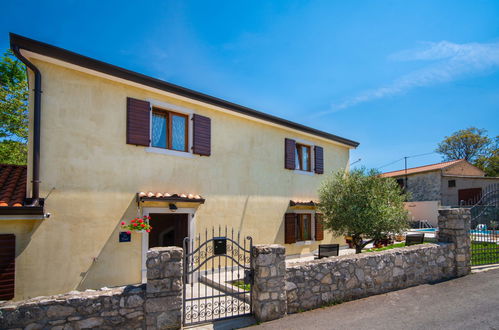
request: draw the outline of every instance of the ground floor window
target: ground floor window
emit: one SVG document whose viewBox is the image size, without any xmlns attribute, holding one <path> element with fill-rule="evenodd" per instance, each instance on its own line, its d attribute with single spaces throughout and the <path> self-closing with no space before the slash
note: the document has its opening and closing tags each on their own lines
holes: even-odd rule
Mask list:
<svg viewBox="0 0 499 330">
<path fill-rule="evenodd" d="M 303 213 L 286 213 L 284 217 L 284 233 L 285 235 L 284 240 L 285 244 L 292 244 L 297 242 L 312 241 L 310 240 L 320 241 L 324 239 L 324 232 L 322 219 L 322 215 L 317 213 Z"/>
<path fill-rule="evenodd" d="M 310 214 L 297 214 L 296 219 L 296 240 L 299 241 L 304 241 L 311 240 L 311 229 L 312 215 Z"/>
</svg>

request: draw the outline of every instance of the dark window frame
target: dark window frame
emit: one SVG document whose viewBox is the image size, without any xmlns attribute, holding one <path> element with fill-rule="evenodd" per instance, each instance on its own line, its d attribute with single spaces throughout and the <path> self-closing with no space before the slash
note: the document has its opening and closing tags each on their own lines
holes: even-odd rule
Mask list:
<svg viewBox="0 0 499 330">
<path fill-rule="evenodd" d="M 301 171 L 312 172 L 312 164 L 311 160 L 312 158 L 312 147 L 309 145 L 304 144 L 300 143 L 296 143 L 295 146 L 295 150 L 297 157 L 298 162 L 295 165 L 295 169 Z M 307 170 L 303 169 L 303 152 L 302 148 L 304 147 L 309 150 L 308 151 L 308 164 Z"/>
<path fill-rule="evenodd" d="M 296 215 L 295 232 L 295 236 L 296 242 L 305 241 L 311 241 L 312 239 L 312 226 L 313 218 L 312 213 L 297 213 Z M 304 216 L 308 216 L 308 223 L 307 227 L 308 231 L 308 235 L 306 238 L 304 235 Z"/>
<path fill-rule="evenodd" d="M 189 115 L 168 110 L 155 107 L 153 107 L 151 117 L 153 113 L 154 114 L 166 117 L 167 132 L 166 137 L 167 141 L 166 142 L 166 148 L 161 147 L 157 146 L 152 146 L 152 137 L 151 140 L 151 147 L 170 150 L 182 152 L 189 152 L 188 147 L 189 149 Z M 173 137 L 172 120 L 173 116 L 185 117 L 185 143 L 184 150 L 173 149 L 173 144 L 172 135 Z M 151 124 L 151 136 L 153 131 L 153 127 Z"/>
<path fill-rule="evenodd" d="M 448 188 L 455 188 L 456 186 L 456 180 L 448 180 Z"/>
</svg>

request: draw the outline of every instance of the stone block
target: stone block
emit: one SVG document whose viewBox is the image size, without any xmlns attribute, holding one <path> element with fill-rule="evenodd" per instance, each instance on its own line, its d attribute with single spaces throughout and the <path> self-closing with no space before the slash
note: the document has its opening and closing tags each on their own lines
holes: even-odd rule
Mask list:
<svg viewBox="0 0 499 330">
<path fill-rule="evenodd" d="M 74 313 L 76 310 L 75 308 L 70 306 L 54 305 L 55 306 L 50 306 L 47 310 L 47 316 L 49 319 L 64 318 Z"/>
</svg>

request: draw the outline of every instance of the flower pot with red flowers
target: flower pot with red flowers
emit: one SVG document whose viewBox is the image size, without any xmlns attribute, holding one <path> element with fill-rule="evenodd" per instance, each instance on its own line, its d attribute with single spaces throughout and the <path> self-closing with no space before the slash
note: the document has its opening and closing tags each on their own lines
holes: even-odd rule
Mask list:
<svg viewBox="0 0 499 330">
<path fill-rule="evenodd" d="M 121 226 L 124 231 L 125 229 L 128 234 L 132 232 L 148 232 L 148 233 L 152 230 L 152 226 L 150 226 L 149 221 L 151 218 L 148 216 L 144 216 L 141 218 L 137 217 L 137 218 L 131 220 L 129 224 L 125 222 L 121 222 Z"/>
</svg>

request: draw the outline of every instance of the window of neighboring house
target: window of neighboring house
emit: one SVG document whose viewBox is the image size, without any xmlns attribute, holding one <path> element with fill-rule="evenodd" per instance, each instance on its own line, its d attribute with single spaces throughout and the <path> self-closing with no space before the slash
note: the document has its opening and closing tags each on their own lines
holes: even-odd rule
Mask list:
<svg viewBox="0 0 499 330">
<path fill-rule="evenodd" d="M 151 140 L 151 147 L 163 148 L 180 151 L 188 151 L 188 117 L 189 116 L 173 112 L 156 109 L 153 109 L 152 115 Z"/>
<path fill-rule="evenodd" d="M 312 215 L 310 214 L 297 214 L 296 221 L 296 241 L 305 241 L 310 240 L 312 239 L 311 230 Z"/>
<path fill-rule="evenodd" d="M 311 171 L 311 147 L 303 144 L 296 143 L 295 162 L 296 170 Z"/>
<path fill-rule="evenodd" d="M 456 187 L 456 180 L 449 180 L 448 182 L 448 186 L 449 188 Z"/>
</svg>

